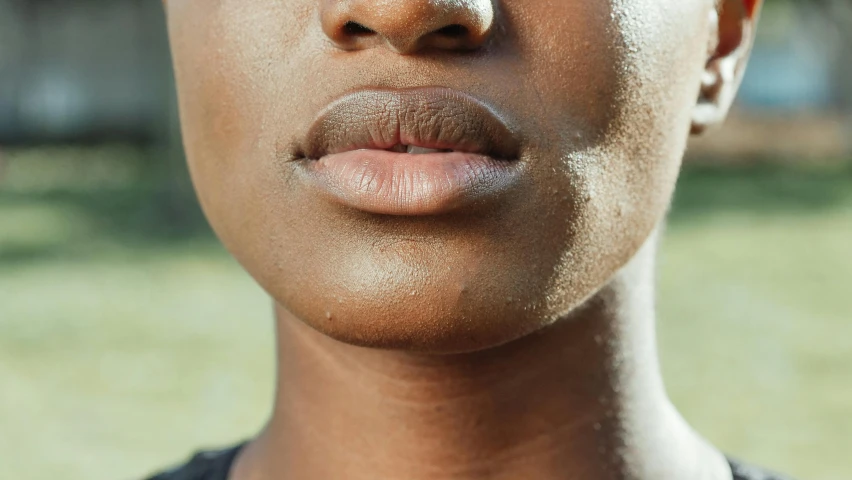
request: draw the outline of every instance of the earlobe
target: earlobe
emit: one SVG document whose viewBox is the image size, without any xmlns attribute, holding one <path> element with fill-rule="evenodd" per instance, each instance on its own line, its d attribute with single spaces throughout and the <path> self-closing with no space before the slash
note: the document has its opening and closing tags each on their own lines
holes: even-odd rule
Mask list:
<svg viewBox="0 0 852 480">
<path fill-rule="evenodd" d="M 755 17 L 758 11 L 758 8 L 762 1 L 763 0 L 743 0 L 744 2 L 747 13 L 751 18 Z"/>
<path fill-rule="evenodd" d="M 711 127 L 721 124 L 729 111 L 743 76 L 753 41 L 758 8 L 762 0 L 721 0 L 715 11 L 711 12 L 711 36 L 707 62 L 701 81 L 699 97 L 693 112 L 692 125 L 692 134 L 699 134 Z"/>
</svg>

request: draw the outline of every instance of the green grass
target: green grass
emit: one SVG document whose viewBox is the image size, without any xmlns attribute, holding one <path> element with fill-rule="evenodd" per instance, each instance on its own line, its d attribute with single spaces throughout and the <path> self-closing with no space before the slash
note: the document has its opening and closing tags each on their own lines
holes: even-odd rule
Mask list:
<svg viewBox="0 0 852 480">
<path fill-rule="evenodd" d="M 63 153 L 45 164 L 44 153 L 13 153 L 6 183 L 0 186 L 0 383 L 0 478 L 86 480 L 137 478 L 153 468 L 178 461 L 196 447 L 228 444 L 252 434 L 264 421 L 272 395 L 272 309 L 266 297 L 214 241 L 195 207 L 172 208 L 185 192 L 145 179 L 136 163 L 109 160 L 121 151 L 93 159 Z M 673 399 L 696 428 L 727 451 L 810 480 L 846 480 L 852 468 L 852 348 L 852 168 L 841 164 L 821 167 L 767 166 L 687 169 L 680 184 L 660 261 L 660 335 L 666 376 Z"/>
</svg>

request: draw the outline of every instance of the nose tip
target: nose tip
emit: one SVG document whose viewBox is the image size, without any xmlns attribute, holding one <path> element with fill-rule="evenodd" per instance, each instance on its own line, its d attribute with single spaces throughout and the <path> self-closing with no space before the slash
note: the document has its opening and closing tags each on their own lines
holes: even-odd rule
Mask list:
<svg viewBox="0 0 852 480">
<path fill-rule="evenodd" d="M 492 30 L 495 16 L 492 0 L 324 0 L 321 12 L 323 31 L 340 48 L 352 50 L 371 47 L 384 44 L 400 54 L 410 54 L 426 48 L 434 48 L 446 50 L 474 50 L 480 48 L 487 40 Z"/>
</svg>

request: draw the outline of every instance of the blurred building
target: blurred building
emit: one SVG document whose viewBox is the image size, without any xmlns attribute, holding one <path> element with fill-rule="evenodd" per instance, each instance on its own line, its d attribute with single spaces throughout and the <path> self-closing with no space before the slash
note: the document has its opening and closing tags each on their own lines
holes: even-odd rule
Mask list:
<svg viewBox="0 0 852 480">
<path fill-rule="evenodd" d="M 113 139 L 144 140 L 158 137 L 167 126 L 170 91 L 168 54 L 160 2 L 148 0 L 0 0 L 0 143 L 39 143 Z"/>
</svg>

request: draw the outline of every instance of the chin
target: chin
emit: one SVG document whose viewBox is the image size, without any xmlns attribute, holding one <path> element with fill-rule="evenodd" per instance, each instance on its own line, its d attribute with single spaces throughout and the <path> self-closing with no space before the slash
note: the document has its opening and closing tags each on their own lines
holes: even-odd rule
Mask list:
<svg viewBox="0 0 852 480">
<path fill-rule="evenodd" d="M 534 309 L 528 307 L 521 298 L 512 305 L 495 305 L 496 302 L 480 302 L 475 299 L 446 299 L 447 291 L 423 291 L 421 299 L 411 298 L 410 294 L 401 292 L 380 298 L 375 296 L 358 298 L 357 302 L 334 311 L 312 310 L 302 310 L 295 306 L 279 305 L 294 317 L 288 320 L 301 321 L 320 333 L 337 341 L 360 347 L 436 355 L 466 353 L 489 349 L 511 342 L 536 331 L 546 325 Z"/>
<path fill-rule="evenodd" d="M 490 348 L 509 342 L 541 328 L 541 308 L 532 292 L 519 292 L 515 284 L 500 284 L 499 278 L 483 279 L 461 269 L 451 269 L 443 261 L 430 267 L 410 264 L 391 269 L 383 269 L 362 259 L 347 269 L 337 270 L 335 276 L 328 278 L 323 289 L 302 290 L 279 296 L 279 305 L 292 315 L 294 321 L 302 321 L 319 332 L 338 341 L 363 347 L 433 354 L 445 354 L 469 352 Z"/>
<path fill-rule="evenodd" d="M 340 342 L 362 347 L 437 355 L 475 352 L 492 348 L 517 340 L 550 325 L 567 314 L 602 286 L 611 270 L 598 272 L 595 276 L 565 275 L 558 262 L 535 262 L 536 256 L 496 251 L 481 255 L 446 246 L 425 246 L 420 244 L 390 253 L 386 250 L 364 252 L 312 266 L 309 281 L 261 282 L 277 302 L 282 321 L 301 321 L 322 334 Z M 559 270 L 559 275 L 547 274 Z"/>
</svg>

